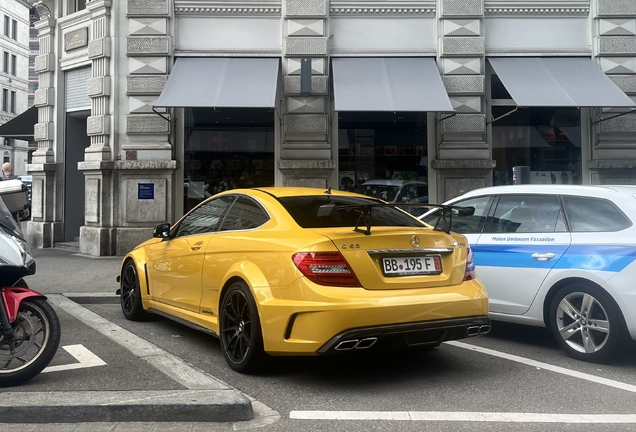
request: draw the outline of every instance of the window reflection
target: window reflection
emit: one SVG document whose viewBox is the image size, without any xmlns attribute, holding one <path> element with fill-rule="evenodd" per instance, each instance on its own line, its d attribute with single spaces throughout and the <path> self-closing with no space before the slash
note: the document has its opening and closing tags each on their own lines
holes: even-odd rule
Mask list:
<svg viewBox="0 0 636 432">
<path fill-rule="evenodd" d="M 581 137 L 580 110 L 569 108 L 520 108 L 515 112 L 498 120 L 492 124 L 493 157 L 497 163 L 493 173 L 493 185 L 512 184 L 512 167 L 517 166 L 530 166 L 530 184 L 581 184 Z M 501 117 L 515 108 L 508 106 L 496 106 L 491 109 L 493 118 Z"/>
</svg>

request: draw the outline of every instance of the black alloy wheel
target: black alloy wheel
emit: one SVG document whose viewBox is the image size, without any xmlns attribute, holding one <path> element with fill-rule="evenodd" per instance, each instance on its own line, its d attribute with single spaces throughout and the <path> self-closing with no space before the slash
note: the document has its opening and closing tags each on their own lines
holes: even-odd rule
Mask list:
<svg viewBox="0 0 636 432">
<path fill-rule="evenodd" d="M 608 361 L 617 353 L 626 333 L 625 322 L 619 307 L 609 294 L 592 283 L 584 282 L 576 282 L 568 285 L 560 289 L 552 300 L 549 313 L 549 321 L 550 329 L 557 342 L 570 356 L 579 360 L 598 363 Z"/>
<path fill-rule="evenodd" d="M 262 367 L 266 358 L 264 351 L 262 333 L 257 307 L 250 290 L 243 281 L 232 283 L 223 297 L 220 310 L 220 332 L 221 346 L 225 358 L 229 366 L 234 370 L 242 373 L 253 372 Z"/>
<path fill-rule="evenodd" d="M 142 321 L 148 319 L 150 314 L 143 309 L 139 284 L 139 280 L 135 264 L 132 260 L 128 260 L 124 265 L 121 276 L 120 299 L 122 311 L 124 315 L 128 320 L 135 321 Z"/>
</svg>

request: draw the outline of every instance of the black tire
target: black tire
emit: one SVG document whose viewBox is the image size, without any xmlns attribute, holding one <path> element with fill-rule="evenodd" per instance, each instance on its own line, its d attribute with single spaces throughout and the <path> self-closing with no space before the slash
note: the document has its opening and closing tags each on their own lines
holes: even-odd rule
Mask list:
<svg viewBox="0 0 636 432">
<path fill-rule="evenodd" d="M 61 335 L 61 326 L 58 316 L 50 304 L 43 298 L 28 298 L 21 301 L 18 317 L 12 325 L 15 333 L 14 339 L 6 340 L 0 335 L 0 387 L 7 387 L 21 384 L 31 379 L 41 372 L 51 361 L 55 355 L 59 346 Z"/>
<path fill-rule="evenodd" d="M 551 303 L 549 311 L 549 322 L 550 330 L 559 345 L 573 358 L 584 361 L 598 363 L 606 362 L 619 352 L 620 345 L 625 339 L 625 322 L 619 307 L 609 294 L 595 285 L 587 282 L 579 282 L 565 286 L 558 291 Z"/>
<path fill-rule="evenodd" d="M 220 334 L 221 348 L 228 364 L 233 370 L 243 373 L 254 372 L 263 367 L 267 357 L 264 351 L 262 332 L 257 306 L 249 289 L 245 283 L 241 281 L 232 284 L 225 293 L 220 308 Z"/>
<path fill-rule="evenodd" d="M 135 264 L 132 260 L 128 260 L 125 264 L 122 270 L 120 286 L 120 301 L 123 314 L 126 319 L 133 321 L 143 321 L 150 318 L 150 314 L 143 309 L 138 275 Z"/>
</svg>

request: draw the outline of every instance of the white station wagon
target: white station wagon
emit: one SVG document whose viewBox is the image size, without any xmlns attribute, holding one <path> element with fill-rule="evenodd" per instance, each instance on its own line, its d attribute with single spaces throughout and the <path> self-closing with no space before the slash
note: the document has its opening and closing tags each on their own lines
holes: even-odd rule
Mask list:
<svg viewBox="0 0 636 432">
<path fill-rule="evenodd" d="M 636 339 L 636 186 L 516 185 L 483 188 L 469 192 L 445 203 L 475 208 L 473 216 L 464 216 L 454 213 L 450 221 L 437 218 L 439 209 L 430 211 L 419 217 L 425 222 L 446 230 L 451 222 L 451 230 L 464 234 L 469 240 L 474 256 L 478 277 L 487 289 L 491 319 L 547 327 L 569 355 L 580 360 L 602 362 L 612 357 L 626 341 Z"/>
</svg>

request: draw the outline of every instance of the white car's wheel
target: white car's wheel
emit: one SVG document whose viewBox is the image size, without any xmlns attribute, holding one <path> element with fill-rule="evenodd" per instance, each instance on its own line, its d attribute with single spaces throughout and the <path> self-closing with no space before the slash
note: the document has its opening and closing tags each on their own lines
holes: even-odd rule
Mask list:
<svg viewBox="0 0 636 432">
<path fill-rule="evenodd" d="M 625 332 L 624 320 L 619 308 L 614 300 L 604 291 L 592 284 L 582 282 L 567 285 L 559 290 L 551 302 L 549 320 L 550 330 L 561 347 L 572 357 L 580 360 L 592 362 L 601 362 L 609 360 L 617 351 Z"/>
</svg>

